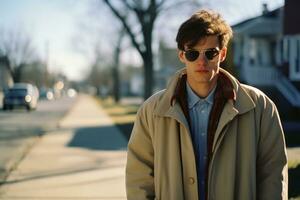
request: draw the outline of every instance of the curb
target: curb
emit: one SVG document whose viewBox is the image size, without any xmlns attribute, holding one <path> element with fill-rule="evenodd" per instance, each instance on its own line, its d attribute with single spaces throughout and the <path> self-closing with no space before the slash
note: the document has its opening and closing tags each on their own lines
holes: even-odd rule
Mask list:
<svg viewBox="0 0 300 200">
<path fill-rule="evenodd" d="M 5 183 L 6 180 L 10 173 L 14 170 L 15 170 L 19 163 L 24 159 L 26 155 L 38 140 L 41 138 L 42 132 L 41 130 L 35 130 L 37 131 L 33 134 L 37 134 L 35 136 L 22 140 L 21 144 L 18 148 L 14 154 L 4 166 L 0 171 L 0 186 Z"/>
</svg>

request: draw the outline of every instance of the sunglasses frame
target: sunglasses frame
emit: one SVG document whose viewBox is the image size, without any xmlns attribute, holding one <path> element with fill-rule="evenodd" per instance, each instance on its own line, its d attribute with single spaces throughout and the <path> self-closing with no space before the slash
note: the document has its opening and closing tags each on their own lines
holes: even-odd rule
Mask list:
<svg viewBox="0 0 300 200">
<path fill-rule="evenodd" d="M 206 59 L 210 61 L 214 59 L 215 57 L 219 55 L 221 50 L 220 51 L 219 47 L 216 47 L 212 48 L 201 50 L 192 49 L 184 50 L 183 51 L 185 55 L 185 57 L 188 61 L 192 62 L 197 60 L 202 52 L 202 54 L 204 54 Z M 194 57 L 196 58 L 191 59 L 191 58 L 186 56 L 186 54 L 189 52 L 197 52 L 198 54 L 198 55 Z M 207 53 L 208 52 L 212 52 L 210 51 L 215 51 L 217 52 L 216 55 L 215 55 L 212 57 L 208 56 Z"/>
</svg>

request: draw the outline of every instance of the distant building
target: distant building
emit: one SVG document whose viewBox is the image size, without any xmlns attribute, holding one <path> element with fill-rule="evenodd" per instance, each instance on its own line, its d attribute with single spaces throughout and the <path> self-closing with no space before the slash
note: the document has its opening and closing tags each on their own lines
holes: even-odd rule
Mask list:
<svg viewBox="0 0 300 200">
<path fill-rule="evenodd" d="M 0 56 L 0 92 L 7 88 L 12 86 L 13 84 L 13 79 L 10 72 L 9 67 L 9 62 L 7 57 L 6 56 L 2 56 L 1 58 Z"/>
<path fill-rule="evenodd" d="M 130 90 L 130 94 L 136 96 L 142 96 L 143 94 L 144 84 L 143 80 L 144 80 L 142 75 L 135 73 L 137 74 L 133 74 L 130 80 L 129 86 Z"/>
<path fill-rule="evenodd" d="M 286 52 L 281 56 L 281 63 L 284 63 L 287 67 L 288 65 L 288 72 L 287 74 L 291 80 L 296 82 L 300 82 L 300 25 L 299 27 L 300 21 L 299 11 L 300 5 L 300 1 L 290 0 L 286 0 L 285 2 L 284 13 L 283 24 L 284 22 L 283 33 L 283 37 L 282 44 L 281 48 Z"/>
<path fill-rule="evenodd" d="M 120 82 L 120 87 L 121 95 L 124 96 L 143 96 L 144 86 L 144 79 L 143 68 L 141 67 L 126 66 L 120 73 L 122 74 Z"/>
<path fill-rule="evenodd" d="M 234 54 L 233 58 L 234 64 L 238 69 L 240 73 L 240 78 L 244 81 L 251 84 L 260 85 L 266 85 L 273 84 L 275 79 L 277 79 L 277 72 L 276 68 L 279 63 L 276 63 L 276 54 L 282 54 L 278 47 L 280 45 L 282 38 L 282 24 L 281 20 L 282 8 L 280 8 L 273 11 L 265 13 L 261 16 L 246 20 L 238 24 L 233 26 L 234 33 L 233 44 L 233 48 Z"/>
<path fill-rule="evenodd" d="M 171 47 L 166 44 L 162 42 L 160 42 L 158 52 L 156 58 L 157 58 L 156 62 L 157 66 L 154 73 L 156 75 L 154 76 L 155 82 L 155 89 L 153 90 L 157 91 L 166 88 L 168 81 L 174 73 L 184 66 L 183 65 L 180 61 L 178 57 L 177 48 L 175 47 Z"/>
<path fill-rule="evenodd" d="M 292 0 L 285 0 L 284 13 L 284 35 L 298 35 L 299 37 L 300 31 L 300 25 L 299 27 L 300 22 L 299 11 L 300 5 L 300 1 Z"/>
<path fill-rule="evenodd" d="M 268 11 L 267 5 L 264 5 L 264 10 L 262 15 L 257 17 L 246 20 L 233 26 L 234 33 L 233 44 L 233 62 L 240 76 L 241 81 L 258 87 L 270 95 L 283 110 L 289 106 L 291 109 L 295 108 L 300 108 L 300 95 L 299 91 L 300 81 L 300 28 L 298 27 L 299 30 L 288 28 L 291 26 L 295 26 L 299 20 L 300 15 L 295 15 L 294 18 L 287 19 L 285 14 L 290 12 L 287 7 L 281 7 L 272 11 Z M 288 20 L 290 25 L 285 25 Z M 290 32 L 293 32 L 293 35 L 289 34 Z"/>
</svg>

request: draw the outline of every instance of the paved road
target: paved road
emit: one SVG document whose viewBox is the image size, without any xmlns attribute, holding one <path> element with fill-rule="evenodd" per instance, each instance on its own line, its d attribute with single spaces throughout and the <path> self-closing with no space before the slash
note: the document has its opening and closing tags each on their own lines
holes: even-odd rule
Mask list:
<svg viewBox="0 0 300 200">
<path fill-rule="evenodd" d="M 75 98 L 62 98 L 54 101 L 45 101 L 43 100 L 39 102 L 38 107 L 36 111 L 28 112 L 23 109 L 19 109 L 11 111 L 4 111 L 0 109 L 0 178 L 0 183 L 4 180 L 9 171 L 13 169 L 26 152 L 30 146 L 34 143 L 39 136 L 48 130 L 55 129 L 59 121 L 72 106 L 76 100 Z"/>
<path fill-rule="evenodd" d="M 114 125 L 111 120 L 92 97 L 88 96 L 80 96 L 72 109 L 65 118 L 61 121 L 57 130 L 50 131 L 39 140 L 20 164 L 11 174 L 4 185 L 0 189 L 0 199 L 36 199 L 40 200 L 47 199 L 80 199 L 84 200 L 93 199 L 126 199 L 125 195 L 124 176 L 127 140 Z"/>
</svg>

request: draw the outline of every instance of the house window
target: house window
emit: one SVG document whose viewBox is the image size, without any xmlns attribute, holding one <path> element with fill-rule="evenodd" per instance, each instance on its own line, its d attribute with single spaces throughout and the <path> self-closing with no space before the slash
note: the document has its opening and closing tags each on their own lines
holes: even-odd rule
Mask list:
<svg viewBox="0 0 300 200">
<path fill-rule="evenodd" d="M 233 62 L 234 60 L 234 65 L 239 66 L 241 62 L 240 61 L 240 56 L 241 52 L 240 45 L 240 41 L 236 40 L 238 41 L 234 41 L 233 44 L 232 52 L 234 52 L 233 55 L 233 59 L 234 57 Z"/>
<path fill-rule="evenodd" d="M 279 39 L 281 40 L 278 40 L 275 42 L 274 55 L 275 64 L 278 66 L 280 66 L 283 62 L 283 40 Z"/>
<path fill-rule="evenodd" d="M 274 63 L 275 55 L 274 57 L 275 49 L 275 44 L 270 39 L 264 38 L 260 38 L 256 39 L 256 58 L 257 60 L 256 64 L 261 67 L 264 67 L 273 65 L 275 62 Z"/>
<path fill-rule="evenodd" d="M 283 48 L 282 46 L 283 50 L 283 60 L 284 62 L 288 62 L 289 60 L 290 54 L 290 50 L 288 49 L 292 48 L 290 46 L 290 41 L 288 40 L 291 40 L 287 37 L 285 37 L 283 41 Z"/>
<path fill-rule="evenodd" d="M 239 61 L 240 65 L 242 65 L 244 61 L 244 39 L 242 39 L 240 43 L 239 56 Z"/>
<path fill-rule="evenodd" d="M 298 39 L 296 44 L 297 44 L 296 50 L 295 63 L 295 71 L 297 74 L 300 73 L 300 39 Z"/>
<path fill-rule="evenodd" d="M 270 44 L 270 50 L 269 48 L 270 54 L 270 64 L 275 65 L 276 63 L 276 59 L 275 61 L 276 57 L 276 41 L 271 41 Z"/>
<path fill-rule="evenodd" d="M 256 52 L 257 62 L 258 65 L 262 65 L 263 63 L 263 56 L 262 58 L 263 54 L 262 56 L 263 52 L 262 50 L 263 46 L 261 42 L 260 44 L 259 40 L 257 43 L 257 47 L 258 47 Z"/>
<path fill-rule="evenodd" d="M 296 37 L 290 37 L 289 40 L 290 40 L 289 43 L 290 47 L 289 50 L 289 54 L 290 72 L 290 76 L 291 80 L 300 80 L 300 37 L 298 36 L 294 36 Z"/>
<path fill-rule="evenodd" d="M 280 64 L 283 64 L 285 62 L 284 53 L 284 39 L 281 39 L 280 42 Z"/>
<path fill-rule="evenodd" d="M 249 42 L 249 64 L 251 65 L 255 65 L 255 62 L 257 54 L 257 47 L 256 49 L 257 45 L 255 39 L 250 39 Z"/>
</svg>

